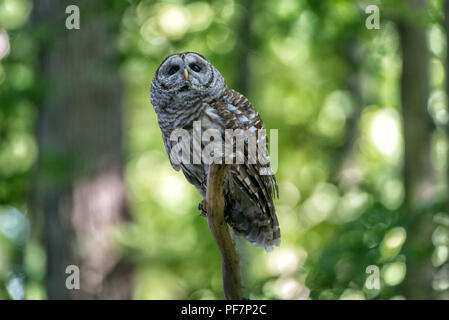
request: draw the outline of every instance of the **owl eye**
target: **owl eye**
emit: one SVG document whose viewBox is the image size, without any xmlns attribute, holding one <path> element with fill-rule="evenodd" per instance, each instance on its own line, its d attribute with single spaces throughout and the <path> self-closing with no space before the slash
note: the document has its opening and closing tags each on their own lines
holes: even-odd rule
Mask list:
<svg viewBox="0 0 449 320">
<path fill-rule="evenodd" d="M 193 71 L 198 72 L 202 69 L 196 64 L 190 64 L 189 66 Z"/>
<path fill-rule="evenodd" d="M 171 75 L 175 74 L 180 68 L 181 67 L 174 65 L 176 66 L 173 66 L 169 69 L 168 74 Z"/>
</svg>

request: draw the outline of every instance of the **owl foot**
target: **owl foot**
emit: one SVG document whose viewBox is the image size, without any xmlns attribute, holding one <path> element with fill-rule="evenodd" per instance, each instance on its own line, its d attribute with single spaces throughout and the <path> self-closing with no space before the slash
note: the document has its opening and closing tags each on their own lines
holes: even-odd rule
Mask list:
<svg viewBox="0 0 449 320">
<path fill-rule="evenodd" d="M 206 200 L 202 200 L 199 204 L 198 207 L 198 211 L 199 209 L 201 213 L 200 215 L 204 217 L 208 216 L 207 215 L 207 204 Z"/>
</svg>

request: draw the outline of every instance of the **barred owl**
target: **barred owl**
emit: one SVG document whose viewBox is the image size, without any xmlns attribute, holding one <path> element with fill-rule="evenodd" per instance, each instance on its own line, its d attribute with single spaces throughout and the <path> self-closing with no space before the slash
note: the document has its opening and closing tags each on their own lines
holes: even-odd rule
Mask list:
<svg viewBox="0 0 449 320">
<path fill-rule="evenodd" d="M 199 208 L 205 215 L 205 204 L 209 164 L 201 162 L 194 164 L 189 154 L 189 161 L 175 162 L 170 155 L 175 142 L 170 138 L 175 129 L 184 129 L 193 134 L 194 122 L 200 121 L 201 130 L 214 129 L 218 131 L 224 139 L 226 129 L 241 129 L 245 132 L 253 132 L 263 128 L 263 123 L 258 113 L 250 102 L 240 93 L 228 88 L 222 75 L 204 56 L 193 52 L 186 52 L 168 56 L 159 66 L 156 71 L 151 86 L 151 102 L 156 112 L 164 143 L 172 165 L 175 170 L 181 169 L 188 181 L 193 184 L 204 199 Z M 236 233 L 243 236 L 252 243 L 269 251 L 275 246 L 280 246 L 280 230 L 273 201 L 274 196 L 278 194 L 278 187 L 274 174 L 260 174 L 261 164 L 257 160 L 255 164 L 247 161 L 247 153 L 244 153 L 244 162 L 228 164 L 229 168 L 225 181 L 225 219 Z M 208 143 L 201 141 L 201 149 Z M 255 142 L 260 144 L 260 136 Z M 244 142 L 249 143 L 246 135 Z M 235 151 L 231 156 L 236 157 Z M 196 152 L 193 147 L 192 153 Z"/>
</svg>

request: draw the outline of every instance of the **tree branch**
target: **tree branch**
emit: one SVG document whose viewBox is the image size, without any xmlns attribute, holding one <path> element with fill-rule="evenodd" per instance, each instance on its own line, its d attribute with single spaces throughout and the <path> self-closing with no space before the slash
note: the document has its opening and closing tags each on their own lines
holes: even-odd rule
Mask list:
<svg viewBox="0 0 449 320">
<path fill-rule="evenodd" d="M 227 300 L 242 300 L 242 290 L 239 263 L 239 259 L 232 239 L 228 231 L 224 216 L 225 211 L 224 202 L 223 182 L 227 172 L 227 166 L 218 164 L 211 164 L 209 168 L 206 199 L 207 199 L 207 218 L 210 229 L 222 255 L 222 275 L 224 292 Z"/>
</svg>

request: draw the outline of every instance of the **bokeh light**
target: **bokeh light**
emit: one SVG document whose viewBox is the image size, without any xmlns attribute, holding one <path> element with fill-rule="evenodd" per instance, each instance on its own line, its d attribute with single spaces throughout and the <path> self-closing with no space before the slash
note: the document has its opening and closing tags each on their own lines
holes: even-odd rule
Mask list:
<svg viewBox="0 0 449 320">
<path fill-rule="evenodd" d="M 126 191 L 132 223 L 117 229 L 111 237 L 122 246 L 124 256 L 135 265 L 135 299 L 223 299 L 220 256 L 207 224 L 197 208 L 201 198 L 181 173 L 173 170 L 166 155 L 156 115 L 150 103 L 150 84 L 157 67 L 164 57 L 175 52 L 196 51 L 206 56 L 222 73 L 229 87 L 243 91 L 262 116 L 266 129 L 279 129 L 279 169 L 276 175 L 281 196 L 274 201 L 282 232 L 282 245 L 269 254 L 236 237 L 241 258 L 246 297 L 254 299 L 405 299 L 409 263 L 426 261 L 433 274 L 432 287 L 438 297 L 449 297 L 449 217 L 446 212 L 448 145 L 446 127 L 449 120 L 448 102 L 445 84 L 446 34 L 438 19 L 424 20 L 429 52 L 429 94 L 427 107 L 429 115 L 431 162 L 436 178 L 429 201 L 421 203 L 416 218 L 432 214 L 421 254 L 426 258 L 410 257 L 407 245 L 418 234 L 408 228 L 416 222 L 409 219 L 409 180 L 404 178 L 404 145 L 401 91 L 402 56 L 397 22 L 384 15 L 381 30 L 367 32 L 362 21 L 365 2 L 288 0 L 272 1 L 211 0 L 185 1 L 134 0 L 122 5 L 119 10 L 107 5 L 97 5 L 118 17 L 108 22 L 119 24 L 117 34 L 106 34 L 120 50 L 119 58 L 104 64 L 120 71 L 123 82 L 123 132 Z M 40 153 L 38 124 L 46 95 L 54 95 L 67 78 L 53 82 L 40 72 L 42 50 L 51 51 L 66 40 L 45 29 L 45 25 L 30 20 L 32 8 L 39 2 L 28 0 L 0 0 L 0 299 L 45 299 L 46 254 L 41 236 L 43 222 L 30 215 L 30 193 L 38 176 L 34 176 Z M 372 265 L 380 268 L 381 289 L 369 290 L 365 287 L 366 267 Z M 442 15 L 441 1 L 429 1 L 429 14 Z"/>
</svg>

